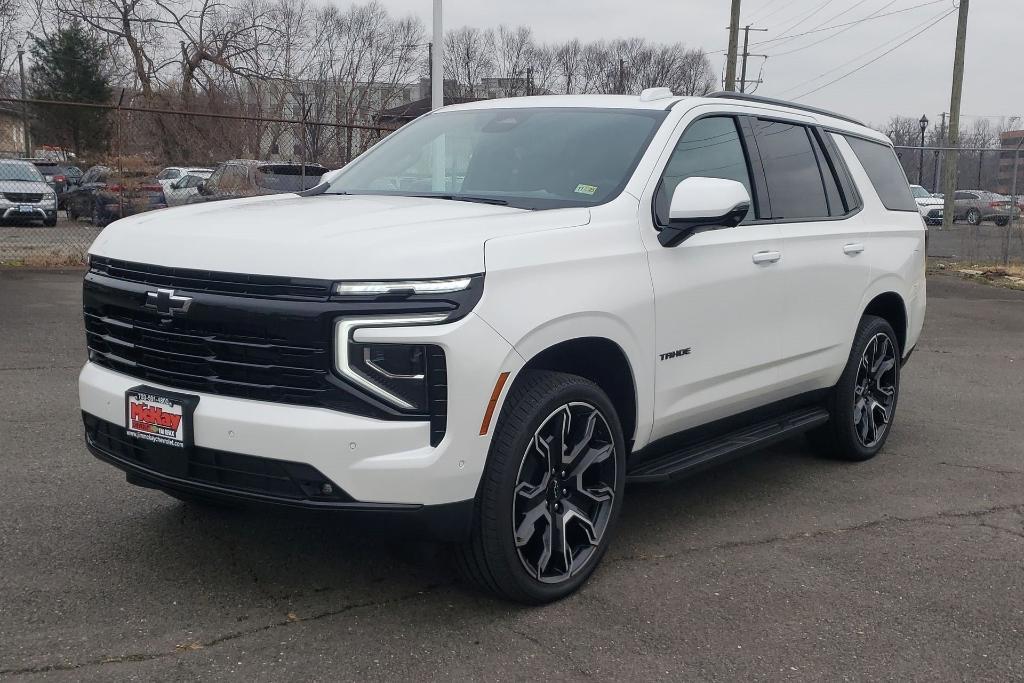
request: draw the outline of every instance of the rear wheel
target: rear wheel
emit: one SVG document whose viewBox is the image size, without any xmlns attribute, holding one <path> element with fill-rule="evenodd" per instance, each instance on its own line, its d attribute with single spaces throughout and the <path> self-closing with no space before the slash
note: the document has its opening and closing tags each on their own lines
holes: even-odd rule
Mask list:
<svg viewBox="0 0 1024 683">
<path fill-rule="evenodd" d="M 519 378 L 507 398 L 495 430 L 476 505 L 475 518 L 470 540 L 459 548 L 458 559 L 461 572 L 476 585 L 508 599 L 535 604 L 553 601 L 569 595 L 587 580 L 606 551 L 621 507 L 625 477 L 625 447 L 618 418 L 607 395 L 590 380 L 563 373 L 528 370 Z"/>
<path fill-rule="evenodd" d="M 995 219 L 996 225 L 1000 227 L 1004 227 L 1008 225 L 1009 221 L 1008 217 L 999 217 Z"/>
<path fill-rule="evenodd" d="M 900 377 L 900 349 L 896 335 L 889 323 L 882 318 L 866 315 L 861 320 L 846 367 L 838 383 L 832 390 L 828 402 L 830 421 L 809 434 L 810 441 L 823 455 L 840 459 L 859 461 L 872 458 L 881 450 L 888 436 L 894 416 L 898 398 Z"/>
</svg>

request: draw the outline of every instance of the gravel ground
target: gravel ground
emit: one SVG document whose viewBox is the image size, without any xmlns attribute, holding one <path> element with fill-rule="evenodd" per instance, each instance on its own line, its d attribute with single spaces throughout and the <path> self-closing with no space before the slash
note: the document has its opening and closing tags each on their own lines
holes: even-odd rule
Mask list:
<svg viewBox="0 0 1024 683">
<path fill-rule="evenodd" d="M 815 459 L 799 439 L 672 485 L 629 488 L 618 535 L 604 564 L 579 595 L 543 608 L 524 609 L 483 596 L 454 579 L 447 549 L 320 517 L 199 510 L 152 491 L 133 487 L 83 449 L 75 379 L 83 359 L 79 273 L 0 271 L 0 586 L 0 680 L 271 680 L 576 679 L 1007 680 L 1024 678 L 1024 294 L 937 276 L 931 279 L 929 315 L 922 341 L 905 371 L 899 414 L 885 452 L 869 463 L 844 464 Z"/>
</svg>

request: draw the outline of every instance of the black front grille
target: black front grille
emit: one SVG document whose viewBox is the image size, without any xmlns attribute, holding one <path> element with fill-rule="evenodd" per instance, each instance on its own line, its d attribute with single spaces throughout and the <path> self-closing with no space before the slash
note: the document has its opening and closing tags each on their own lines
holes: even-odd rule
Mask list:
<svg viewBox="0 0 1024 683">
<path fill-rule="evenodd" d="M 42 193 L 36 193 L 4 192 L 3 195 L 6 200 L 13 203 L 39 203 L 42 199 Z"/>
<path fill-rule="evenodd" d="M 928 211 L 928 218 L 938 218 L 942 216 L 943 210 L 939 208 L 935 208 Z"/>
<path fill-rule="evenodd" d="M 91 256 L 90 261 L 90 271 L 117 279 L 159 287 L 209 293 L 283 299 L 325 301 L 330 296 L 331 282 L 323 280 L 244 274 L 157 266 L 101 257 Z"/>
<path fill-rule="evenodd" d="M 430 420 L 431 443 L 438 444 L 446 430 L 447 376 L 444 353 L 438 346 L 427 345 L 428 409 L 404 412 L 342 379 L 335 371 L 334 329 L 339 318 L 367 315 L 449 312 L 456 318 L 461 311 L 453 303 L 393 301 L 349 303 L 221 295 L 193 289 L 175 289 L 175 295 L 192 299 L 185 314 L 162 313 L 146 303 L 154 287 L 91 270 L 83 282 L 84 318 L 89 358 L 94 363 L 145 382 L 185 391 L 271 402 L 320 407 L 378 419 Z"/>
<path fill-rule="evenodd" d="M 223 490 L 258 494 L 286 500 L 323 502 L 352 502 L 352 498 L 315 468 L 307 464 L 246 455 L 199 447 L 182 449 L 130 438 L 123 427 L 83 413 L 88 444 L 105 455 L 122 462 L 183 481 L 211 485 Z"/>
</svg>

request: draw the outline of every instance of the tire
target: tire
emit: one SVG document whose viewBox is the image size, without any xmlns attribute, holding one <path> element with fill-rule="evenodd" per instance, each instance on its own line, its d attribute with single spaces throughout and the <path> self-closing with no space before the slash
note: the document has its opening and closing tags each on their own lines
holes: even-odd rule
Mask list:
<svg viewBox="0 0 1024 683">
<path fill-rule="evenodd" d="M 102 218 L 98 207 L 94 207 L 91 220 L 93 227 L 102 228 L 106 226 L 109 221 L 107 221 Z"/>
<path fill-rule="evenodd" d="M 970 209 L 967 213 L 966 217 L 967 223 L 973 226 L 978 226 L 981 222 L 981 216 L 980 212 L 975 209 Z"/>
<path fill-rule="evenodd" d="M 54 219 L 45 219 L 42 224 L 46 227 L 55 227 L 57 224 L 57 218 L 52 218 Z"/>
<path fill-rule="evenodd" d="M 470 539 L 457 548 L 457 564 L 464 577 L 484 590 L 510 600 L 528 604 L 541 604 L 559 600 L 574 592 L 589 578 L 608 548 L 621 507 L 625 480 L 625 446 L 618 416 L 606 394 L 595 383 L 578 376 L 556 372 L 525 370 L 511 389 L 498 420 L 478 492 Z M 567 418 L 569 455 L 575 451 L 578 457 L 567 461 L 557 455 L 554 469 L 547 448 L 564 430 Z M 568 548 L 568 554 L 557 549 Z"/>
<path fill-rule="evenodd" d="M 1004 227 L 1008 225 L 1009 221 L 1008 217 L 999 217 L 994 219 L 996 225 L 1000 227 Z"/>
<path fill-rule="evenodd" d="M 811 443 L 822 456 L 849 461 L 865 461 L 877 455 L 887 440 L 895 414 L 899 396 L 901 351 L 895 332 L 888 322 L 880 317 L 866 315 L 861 319 L 844 372 L 830 393 L 827 402 L 830 419 L 826 424 L 807 434 Z M 878 367 L 880 371 L 875 374 L 862 372 L 863 364 L 872 365 L 872 357 L 879 358 Z M 865 413 L 863 407 L 858 410 L 861 400 L 877 402 Z M 866 419 L 871 419 L 871 426 L 867 425 Z"/>
</svg>

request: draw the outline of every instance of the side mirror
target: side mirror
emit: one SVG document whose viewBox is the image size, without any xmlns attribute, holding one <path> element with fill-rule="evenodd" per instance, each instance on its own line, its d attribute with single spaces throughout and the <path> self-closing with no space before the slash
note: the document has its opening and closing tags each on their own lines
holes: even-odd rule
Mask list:
<svg viewBox="0 0 1024 683">
<path fill-rule="evenodd" d="M 196 184 L 196 189 L 198 193 L 205 194 L 206 186 L 206 180 L 201 180 Z"/>
<path fill-rule="evenodd" d="M 688 177 L 678 184 L 673 192 L 669 212 L 669 224 L 659 232 L 659 242 L 666 247 L 674 247 L 698 232 L 715 229 L 734 227 L 740 223 L 748 213 L 751 202 L 749 194 L 743 184 L 733 180 L 703 177 Z"/>
</svg>

